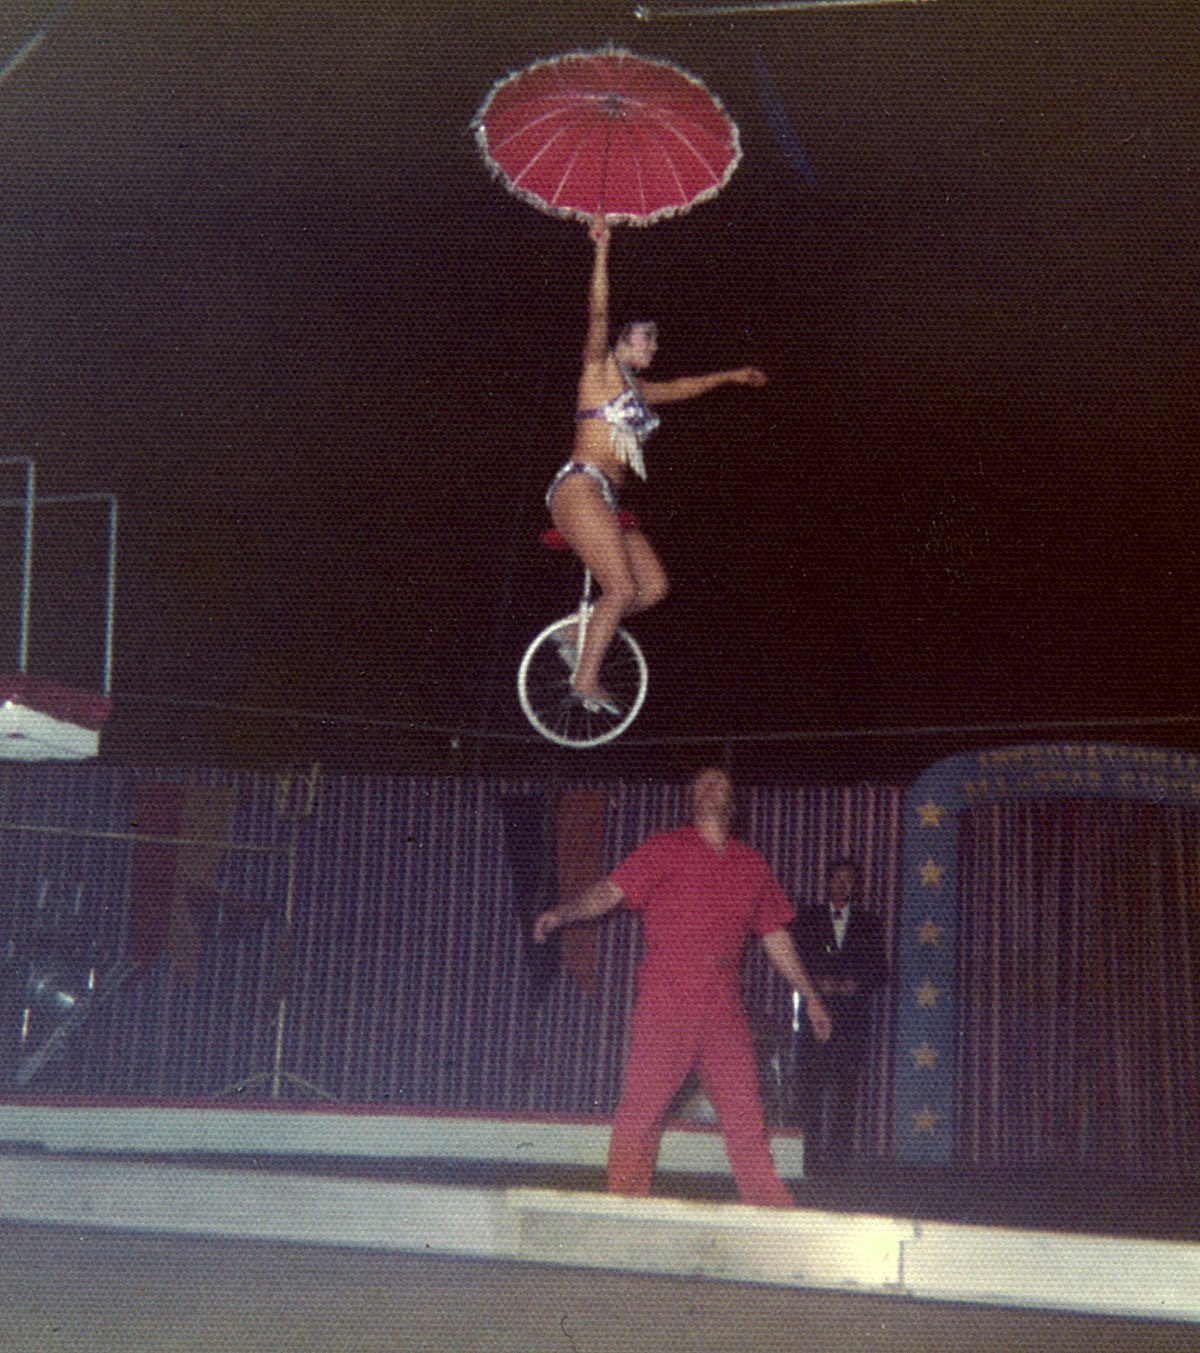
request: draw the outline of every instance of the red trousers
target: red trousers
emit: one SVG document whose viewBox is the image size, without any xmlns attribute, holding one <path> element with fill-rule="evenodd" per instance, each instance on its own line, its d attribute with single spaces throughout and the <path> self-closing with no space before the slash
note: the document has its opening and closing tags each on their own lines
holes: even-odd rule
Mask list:
<svg viewBox="0 0 1200 1353">
<path fill-rule="evenodd" d="M 622 1098 L 614 1117 L 608 1159 L 608 1191 L 645 1197 L 649 1192 L 665 1111 L 693 1067 L 715 1109 L 740 1199 L 749 1204 L 792 1208 L 795 1202 L 775 1171 L 760 1101 L 757 1070 L 749 1028 L 738 996 L 726 980 L 716 980 L 698 991 L 654 989 L 641 992 L 632 1015 L 631 1040 Z"/>
</svg>

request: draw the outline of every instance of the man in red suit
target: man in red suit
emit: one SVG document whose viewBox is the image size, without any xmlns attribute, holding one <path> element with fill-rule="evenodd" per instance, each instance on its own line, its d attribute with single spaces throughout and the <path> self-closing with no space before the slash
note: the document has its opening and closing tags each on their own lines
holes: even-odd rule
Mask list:
<svg viewBox="0 0 1200 1353">
<path fill-rule="evenodd" d="M 640 966 L 623 1095 L 614 1117 L 608 1160 L 609 1191 L 640 1196 L 649 1193 L 664 1114 L 692 1068 L 716 1110 L 739 1195 L 745 1203 L 790 1208 L 795 1202 L 774 1170 L 759 1094 L 756 1060 L 740 993 L 742 960 L 747 938 L 758 935 L 773 966 L 803 998 L 815 1041 L 829 1038 L 830 1024 L 822 998 L 799 960 L 787 929 L 794 911 L 760 854 L 731 836 L 735 794 L 728 776 L 718 768 L 702 771 L 691 784 L 691 825 L 650 837 L 605 878 L 572 903 L 545 912 L 535 921 L 534 940 L 541 943 L 560 926 L 604 915 L 623 903 L 641 914 L 646 952 Z"/>
<path fill-rule="evenodd" d="M 833 1026 L 832 1037 L 820 1043 L 810 1038 L 802 1025 L 797 1034 L 794 1110 L 804 1132 L 806 1172 L 823 1164 L 836 1168 L 846 1163 L 852 1146 L 858 1085 L 869 1051 L 873 994 L 886 984 L 889 975 L 881 918 L 861 908 L 859 867 L 852 859 L 839 859 L 829 866 L 824 904 L 802 908 L 790 927 L 797 951 L 828 1007 Z M 822 1150 L 820 1136 L 823 1101 L 827 1091 L 832 1095 L 828 1149 Z"/>
</svg>

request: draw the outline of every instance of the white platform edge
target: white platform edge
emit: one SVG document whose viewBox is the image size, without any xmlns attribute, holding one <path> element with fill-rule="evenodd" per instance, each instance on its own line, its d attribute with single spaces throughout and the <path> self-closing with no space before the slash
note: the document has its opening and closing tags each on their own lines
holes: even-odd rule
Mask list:
<svg viewBox="0 0 1200 1353">
<path fill-rule="evenodd" d="M 156 1105 L 123 1107 L 26 1104 L 0 1102 L 0 1143 L 32 1145 L 52 1151 L 137 1154 L 228 1153 L 275 1156 L 325 1155 L 358 1158 L 425 1158 L 545 1166 L 605 1167 L 609 1137 L 609 1124 L 444 1115 L 384 1114 Z M 729 1174 L 721 1136 L 715 1129 L 679 1130 L 664 1132 L 658 1168 L 668 1172 Z M 803 1175 L 803 1140 L 798 1136 L 780 1133 L 771 1140 L 776 1168 L 785 1179 Z"/>
<path fill-rule="evenodd" d="M 979 1227 L 921 1222 L 913 1243 L 905 1248 L 903 1277 L 906 1288 L 926 1298 L 989 1304 L 1012 1304 L 1012 1294 L 1019 1291 L 1022 1306 L 1127 1315 L 1174 1321 L 1200 1322 L 1200 1243 Z"/>
<path fill-rule="evenodd" d="M 1200 1245 L 909 1222 L 904 1220 L 656 1199 L 635 1200 L 574 1192 L 466 1189 L 268 1170 L 209 1168 L 174 1163 L 45 1156 L 0 1155 L 0 1221 L 367 1248 L 788 1286 L 1200 1323 Z"/>
<path fill-rule="evenodd" d="M 509 1189 L 505 1197 L 520 1219 L 520 1257 L 524 1260 L 584 1267 L 806 1287 L 876 1292 L 899 1292 L 903 1244 L 916 1234 L 912 1223 L 888 1218 L 651 1198 L 639 1199 L 541 1189 Z"/>
<path fill-rule="evenodd" d="M 0 759 L 33 762 L 52 760 L 81 760 L 98 756 L 100 732 L 57 718 L 10 699 L 0 702 Z"/>
<path fill-rule="evenodd" d="M 501 1191 L 404 1185 L 368 1180 L 250 1170 L 226 1170 L 148 1162 L 122 1162 L 69 1157 L 37 1159 L 0 1156 L 0 1219 L 7 1221 L 238 1239 L 251 1239 L 488 1257 L 513 1257 L 512 1222 Z"/>
</svg>

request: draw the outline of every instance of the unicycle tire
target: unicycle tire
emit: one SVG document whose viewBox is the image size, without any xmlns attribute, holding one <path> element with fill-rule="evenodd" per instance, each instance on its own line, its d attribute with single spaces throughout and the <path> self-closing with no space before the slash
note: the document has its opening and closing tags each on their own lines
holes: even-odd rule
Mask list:
<svg viewBox="0 0 1200 1353">
<path fill-rule="evenodd" d="M 615 632 L 599 671 L 598 681 L 620 708 L 620 715 L 589 711 L 573 697 L 570 685 L 573 667 L 563 656 L 564 636 L 576 630 L 579 615 L 572 614 L 547 626 L 532 642 L 524 655 L 518 671 L 517 684 L 519 703 L 528 721 L 541 736 L 564 747 L 585 748 L 601 745 L 618 737 L 633 722 L 643 705 L 648 685 L 648 667 L 637 641 L 622 627 Z"/>
</svg>

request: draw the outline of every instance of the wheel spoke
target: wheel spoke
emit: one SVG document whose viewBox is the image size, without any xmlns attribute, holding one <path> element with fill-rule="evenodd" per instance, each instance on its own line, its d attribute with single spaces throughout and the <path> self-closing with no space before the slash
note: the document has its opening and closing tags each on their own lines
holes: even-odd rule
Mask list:
<svg viewBox="0 0 1200 1353">
<path fill-rule="evenodd" d="M 647 667 L 635 640 L 623 629 L 618 630 L 603 661 L 599 675 L 600 683 L 621 707 L 619 716 L 590 711 L 572 698 L 570 682 L 573 669 L 563 655 L 559 641 L 564 631 L 572 632 L 578 621 L 574 614 L 548 627 L 530 646 L 522 660 L 518 674 L 518 694 L 523 712 L 538 733 L 561 745 L 584 748 L 599 745 L 618 736 L 635 718 L 646 695 Z"/>
</svg>

